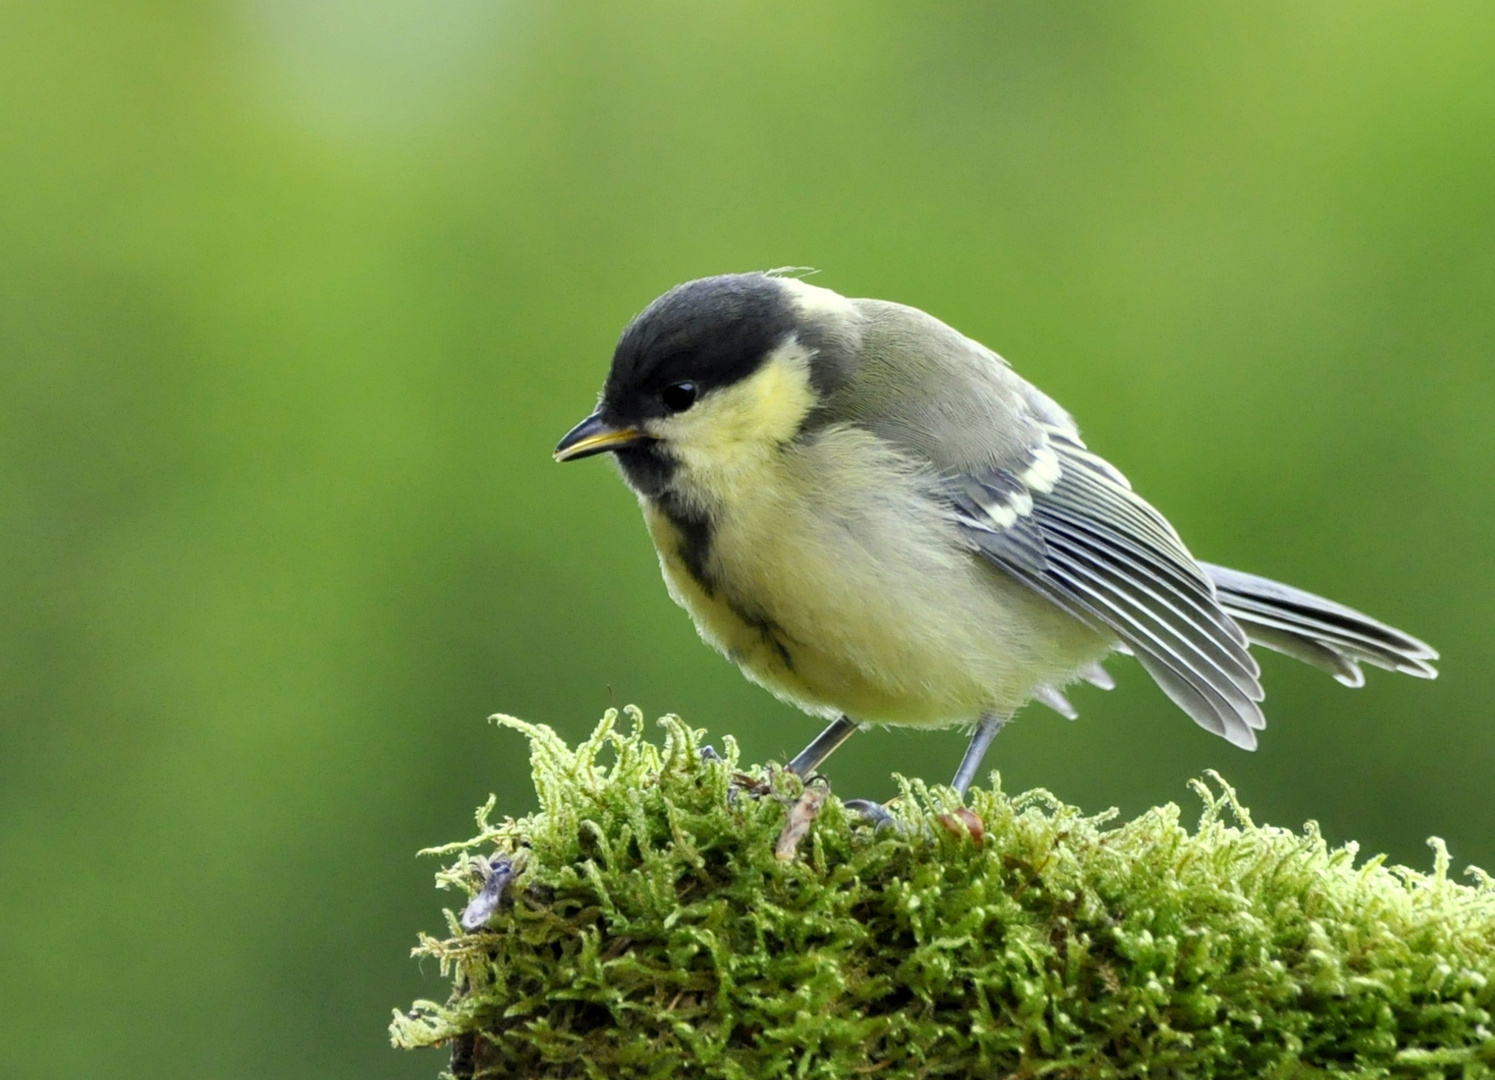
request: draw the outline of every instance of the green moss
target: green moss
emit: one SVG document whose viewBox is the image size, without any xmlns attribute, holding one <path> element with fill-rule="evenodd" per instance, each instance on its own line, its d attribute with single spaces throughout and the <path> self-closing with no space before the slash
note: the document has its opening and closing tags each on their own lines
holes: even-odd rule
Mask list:
<svg viewBox="0 0 1495 1080">
<path fill-rule="evenodd" d="M 1440 841 L 1432 875 L 1356 860 L 1354 846 L 1330 850 L 1311 824 L 1303 834 L 1254 825 L 1222 780 L 1196 785 L 1204 813 L 1191 831 L 1172 804 L 1120 823 L 1114 813 L 1088 817 L 1045 792 L 972 791 L 969 802 L 985 829 L 979 845 L 958 821 L 953 791 L 905 780 L 894 810 L 902 829 L 872 829 L 829 798 L 793 860 L 774 857 L 798 781 L 777 771 L 747 770 L 776 790 L 756 797 L 735 783 L 737 748 L 727 739 L 724 761 L 701 760 L 702 734 L 667 716 L 663 746 L 648 743 L 636 709 L 631 732 L 618 732 L 614 710 L 574 752 L 547 728 L 500 718 L 529 737 L 540 812 L 490 825 L 493 800 L 479 813 L 480 836 L 435 851 L 457 858 L 437 882 L 477 894 L 489 852 L 507 854 L 520 869 L 508 896 L 482 930 L 467 934 L 449 911 L 450 937 L 421 939 L 416 955 L 435 957 L 455 981 L 451 999 L 396 1014 L 391 1036 L 402 1048 L 451 1044 L 457 1077 L 892 1078 L 919 1077 L 1484 1077 L 1494 1073 L 1495 882 L 1476 870 L 1472 887 L 1451 881 Z"/>
</svg>

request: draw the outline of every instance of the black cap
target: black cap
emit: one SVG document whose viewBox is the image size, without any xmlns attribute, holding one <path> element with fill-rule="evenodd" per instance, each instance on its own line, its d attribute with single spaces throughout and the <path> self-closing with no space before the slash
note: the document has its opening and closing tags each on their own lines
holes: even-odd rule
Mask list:
<svg viewBox="0 0 1495 1080">
<path fill-rule="evenodd" d="M 684 283 L 664 293 L 632 321 L 619 338 L 603 393 L 601 412 L 611 422 L 635 422 L 667 412 L 659 400 L 661 390 L 681 382 L 692 382 L 702 392 L 740 381 L 759 369 L 769 354 L 798 329 L 798 314 L 787 292 L 777 280 L 762 272 L 713 276 Z"/>
</svg>

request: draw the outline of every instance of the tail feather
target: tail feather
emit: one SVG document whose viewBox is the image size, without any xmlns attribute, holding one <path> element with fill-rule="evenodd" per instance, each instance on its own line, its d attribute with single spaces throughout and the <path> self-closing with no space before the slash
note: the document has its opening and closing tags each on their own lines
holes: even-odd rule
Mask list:
<svg viewBox="0 0 1495 1080">
<path fill-rule="evenodd" d="M 1347 686 L 1359 686 L 1364 683 L 1361 662 L 1423 678 L 1436 678 L 1437 670 L 1430 662 L 1440 655 L 1424 642 L 1349 607 L 1278 582 L 1207 563 L 1199 564 L 1215 584 L 1220 605 L 1245 631 L 1251 641 L 1323 669 Z"/>
</svg>

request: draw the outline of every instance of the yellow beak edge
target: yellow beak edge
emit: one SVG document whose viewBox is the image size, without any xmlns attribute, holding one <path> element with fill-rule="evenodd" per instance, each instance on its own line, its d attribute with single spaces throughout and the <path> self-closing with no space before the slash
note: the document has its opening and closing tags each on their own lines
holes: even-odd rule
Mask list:
<svg viewBox="0 0 1495 1080">
<path fill-rule="evenodd" d="M 599 415 L 594 413 L 579 423 L 564 436 L 554 451 L 554 459 L 558 462 L 568 461 L 618 449 L 635 444 L 648 438 L 643 432 L 633 427 L 615 428 L 608 425 Z"/>
</svg>

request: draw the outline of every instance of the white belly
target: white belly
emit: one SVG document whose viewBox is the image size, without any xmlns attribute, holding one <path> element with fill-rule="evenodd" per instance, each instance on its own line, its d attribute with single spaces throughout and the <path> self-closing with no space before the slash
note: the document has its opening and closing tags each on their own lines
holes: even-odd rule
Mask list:
<svg viewBox="0 0 1495 1080">
<path fill-rule="evenodd" d="M 985 711 L 1007 716 L 1028 700 L 1039 684 L 1063 686 L 1082 665 L 1106 655 L 1110 645 L 1047 602 L 960 546 L 954 526 L 924 492 L 929 481 L 872 435 L 843 427 L 783 450 L 747 469 L 707 474 L 684 472 L 677 481 L 714 509 L 707 589 L 691 575 L 679 554 L 680 539 L 669 519 L 646 500 L 643 507 L 672 596 L 691 613 L 703 637 L 767 689 L 811 712 L 879 723 L 933 725 L 969 722 Z M 835 490 L 826 490 L 813 477 L 835 475 Z"/>
</svg>

